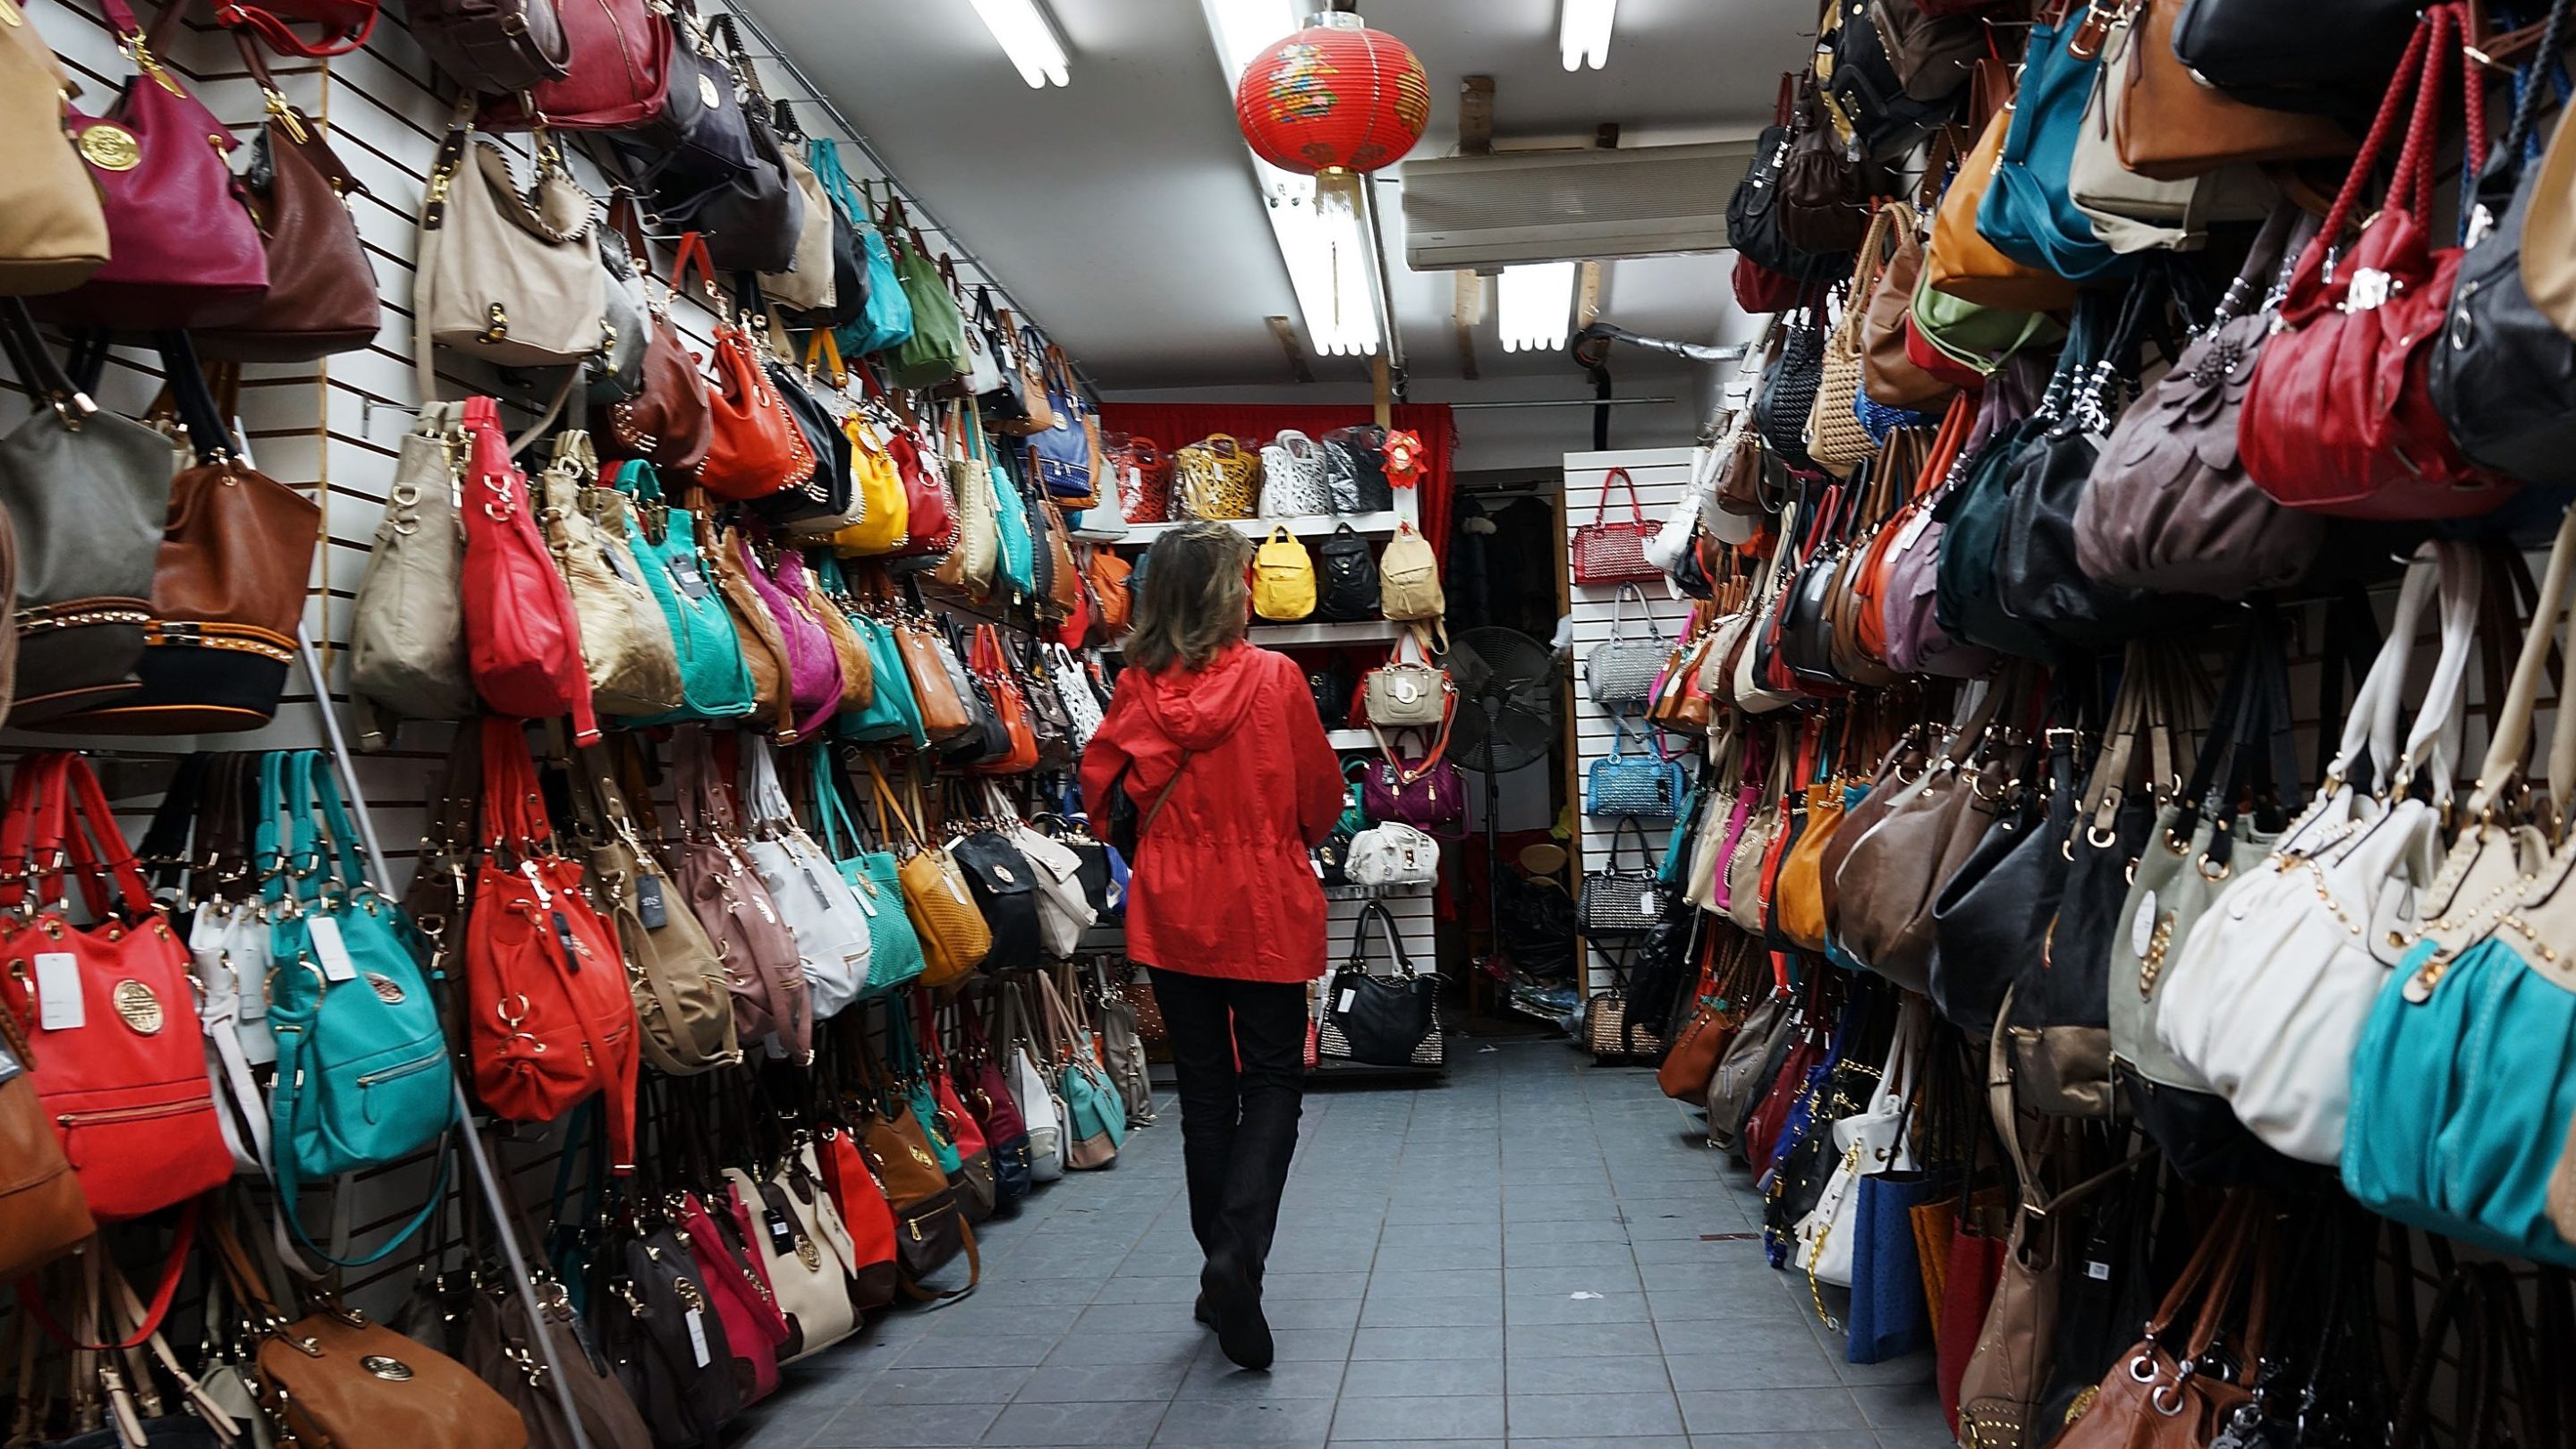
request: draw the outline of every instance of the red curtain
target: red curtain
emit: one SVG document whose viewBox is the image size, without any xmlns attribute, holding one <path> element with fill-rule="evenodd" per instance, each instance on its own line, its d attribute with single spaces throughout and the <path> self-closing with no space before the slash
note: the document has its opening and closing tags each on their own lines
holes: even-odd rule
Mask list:
<svg viewBox="0 0 2576 1449">
<path fill-rule="evenodd" d="M 1372 423 L 1375 410 L 1369 405 L 1310 405 L 1109 403 L 1102 406 L 1102 425 L 1106 429 L 1151 439 L 1167 453 L 1220 432 L 1256 447 L 1283 430 L 1295 430 L 1317 437 L 1330 429 Z M 1421 531 L 1444 563 L 1449 531 L 1456 432 L 1451 408 L 1445 404 L 1396 404 L 1392 410 L 1392 426 L 1422 439 L 1426 461 L 1418 487 Z"/>
</svg>

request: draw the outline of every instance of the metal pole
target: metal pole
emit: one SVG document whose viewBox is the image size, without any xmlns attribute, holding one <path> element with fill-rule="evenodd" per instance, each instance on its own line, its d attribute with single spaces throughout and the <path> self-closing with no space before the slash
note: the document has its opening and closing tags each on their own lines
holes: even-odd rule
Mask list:
<svg viewBox="0 0 2576 1449">
<path fill-rule="evenodd" d="M 552 1336 L 544 1331 L 545 1313 L 518 1242 L 519 1225 L 499 1192 L 498 1177 L 471 1118 L 471 1105 L 450 1069 L 451 1096 L 467 1158 L 494 1222 L 513 1284 L 529 1316 L 530 1331 L 576 1449 L 593 1449 L 584 1429 L 579 1409 L 555 1352 Z M 381 887 L 389 887 L 392 876 L 330 697 L 325 675 L 307 630 L 299 622 L 297 640 L 303 666 L 312 685 L 331 754 L 358 827 L 374 880 Z"/>
</svg>

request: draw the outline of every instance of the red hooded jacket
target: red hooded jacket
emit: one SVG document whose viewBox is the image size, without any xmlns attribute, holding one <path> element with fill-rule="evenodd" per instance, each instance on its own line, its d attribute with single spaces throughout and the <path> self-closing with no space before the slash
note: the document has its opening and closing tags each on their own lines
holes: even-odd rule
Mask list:
<svg viewBox="0 0 2576 1449">
<path fill-rule="evenodd" d="M 1121 674 L 1103 725 L 1081 754 L 1081 786 L 1097 830 L 1106 831 L 1109 790 L 1123 768 L 1141 819 L 1168 783 L 1173 791 L 1141 838 L 1127 896 L 1128 955 L 1137 961 L 1188 974 L 1274 982 L 1307 982 L 1323 973 L 1327 946 L 1325 900 L 1307 851 L 1327 838 L 1343 806 L 1344 781 L 1301 670 L 1287 656 L 1237 642 L 1196 673 L 1179 666 L 1154 675 L 1133 667 Z"/>
</svg>

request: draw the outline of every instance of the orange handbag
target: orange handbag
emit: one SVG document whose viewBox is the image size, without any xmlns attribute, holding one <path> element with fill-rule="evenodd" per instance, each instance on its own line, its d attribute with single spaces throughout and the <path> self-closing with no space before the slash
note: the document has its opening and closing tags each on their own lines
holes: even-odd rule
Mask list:
<svg viewBox="0 0 2576 1449">
<path fill-rule="evenodd" d="M 1996 111 L 1938 204 L 1923 261 L 1922 286 L 1981 306 L 2032 312 L 2060 312 L 2073 306 L 2077 289 L 2066 279 L 2010 259 L 1988 242 L 1976 229 L 1976 214 L 1999 165 L 2012 113 L 2008 107 Z"/>
<path fill-rule="evenodd" d="M 1888 658 L 1885 599 L 1895 561 L 1908 549 L 1919 542 L 1930 520 L 1930 499 L 1952 467 L 1975 420 L 1977 406 L 1973 395 L 1962 393 L 1953 398 L 1915 476 L 1908 498 L 1875 533 L 1851 582 L 1854 644 L 1869 659 L 1885 665 Z"/>
<path fill-rule="evenodd" d="M 1101 626 L 1112 639 L 1123 636 L 1129 627 L 1132 611 L 1130 580 L 1132 565 L 1108 548 L 1095 548 L 1092 553 L 1086 568 L 1098 609 Z"/>
<path fill-rule="evenodd" d="M 969 767 L 971 773 L 989 775 L 1016 774 L 1034 770 L 1038 761 L 1038 749 L 1026 699 L 993 625 L 987 624 L 976 628 L 969 653 L 969 667 L 984 685 L 997 720 L 1006 731 L 1011 745 L 1007 754 Z"/>
<path fill-rule="evenodd" d="M 465 957 L 470 1056 L 477 1095 L 497 1116 L 514 1121 L 551 1121 L 593 1096 L 603 1097 L 612 1168 L 627 1173 L 634 1163 L 640 1041 L 623 955 L 614 932 L 591 907 L 583 867 L 556 852 L 522 722 L 488 716 L 482 723 L 484 852 L 469 913 Z"/>
<path fill-rule="evenodd" d="M 709 447 L 690 475 L 699 486 L 720 497 L 741 500 L 763 497 L 806 482 L 818 464 L 815 453 L 762 367 L 755 343 L 743 327 L 722 321 L 714 328 L 713 383 L 707 394 L 710 429 Z M 720 317 L 725 311 L 701 233 L 684 234 L 674 264 L 673 289 L 683 286 L 693 259 L 716 301 Z"/>
</svg>

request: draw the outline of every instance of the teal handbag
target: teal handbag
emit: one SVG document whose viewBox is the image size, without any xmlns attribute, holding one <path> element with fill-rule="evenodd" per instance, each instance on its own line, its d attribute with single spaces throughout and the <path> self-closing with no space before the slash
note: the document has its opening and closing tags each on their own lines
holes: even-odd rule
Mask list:
<svg viewBox="0 0 2576 1449">
<path fill-rule="evenodd" d="M 892 253 L 872 217 L 872 196 L 851 181 L 839 157 L 837 143 L 829 138 L 814 138 L 808 141 L 807 163 L 860 242 L 866 258 L 866 307 L 860 318 L 835 330 L 834 339 L 841 352 L 852 358 L 901 346 L 912 334 L 912 308 L 894 268 Z"/>
<path fill-rule="evenodd" d="M 817 580 L 827 600 L 840 609 L 869 655 L 873 694 L 867 706 L 854 710 L 844 708 L 836 717 L 836 732 L 843 738 L 865 743 L 904 741 L 917 750 L 928 745 L 918 703 L 892 630 L 861 607 L 849 592 L 839 561 L 825 553 L 815 567 Z"/>
<path fill-rule="evenodd" d="M 630 501 L 620 513 L 627 541 L 661 610 L 674 643 L 682 677 L 684 708 L 655 718 L 627 721 L 638 727 L 692 721 L 731 719 L 749 715 L 756 707 L 754 685 L 735 628 L 696 545 L 693 513 L 666 507 L 656 471 L 649 462 L 634 460 L 619 464 L 612 487 Z"/>
<path fill-rule="evenodd" d="M 2141 261 L 2137 255 L 2115 252 L 2097 236 L 2089 218 L 2072 202 L 2069 183 L 2072 160 L 2101 59 L 2098 45 L 2091 56 L 2077 56 L 2067 42 L 2069 24 L 2082 25 L 2086 12 L 2078 10 L 2065 23 L 2033 25 L 2000 161 L 1976 214 L 1977 233 L 2009 258 L 2078 282 L 2113 280 L 2134 275 Z"/>
<path fill-rule="evenodd" d="M 812 752 L 813 786 L 825 849 L 867 918 L 871 947 L 867 981 L 859 999 L 880 995 L 917 979 L 926 969 L 926 958 L 903 903 L 897 858 L 889 851 L 861 851 L 857 827 L 848 812 L 827 751 Z"/>
<path fill-rule="evenodd" d="M 1025 501 L 1009 470 L 997 459 L 990 458 L 989 448 L 985 449 L 994 502 L 998 540 L 996 575 L 997 591 L 1006 590 L 1015 598 L 1026 599 L 1034 594 L 1036 581 L 1033 538 Z M 980 440 L 981 429 L 974 430 Z"/>
<path fill-rule="evenodd" d="M 447 1048 L 436 1005 L 421 967 L 420 940 L 398 907 L 366 881 L 339 789 L 318 751 L 269 752 L 261 761 L 260 810 L 253 846 L 268 878 L 262 898 L 272 920 L 269 1018 L 279 1052 L 270 1104 L 274 1176 L 285 1218 L 310 1247 L 297 1211 L 301 1183 L 398 1161 L 432 1144 L 455 1120 Z M 410 1221 L 370 1254 L 332 1262 L 357 1267 L 386 1258 L 426 1222 L 444 1193 L 446 1157 L 441 1153 L 440 1182 Z"/>
<path fill-rule="evenodd" d="M 1371 827 L 1372 823 L 1364 807 L 1364 783 L 1373 765 L 1372 759 L 1349 760 L 1343 765 L 1344 791 L 1344 806 L 1334 828 L 1335 833 L 1352 837 Z"/>
</svg>

